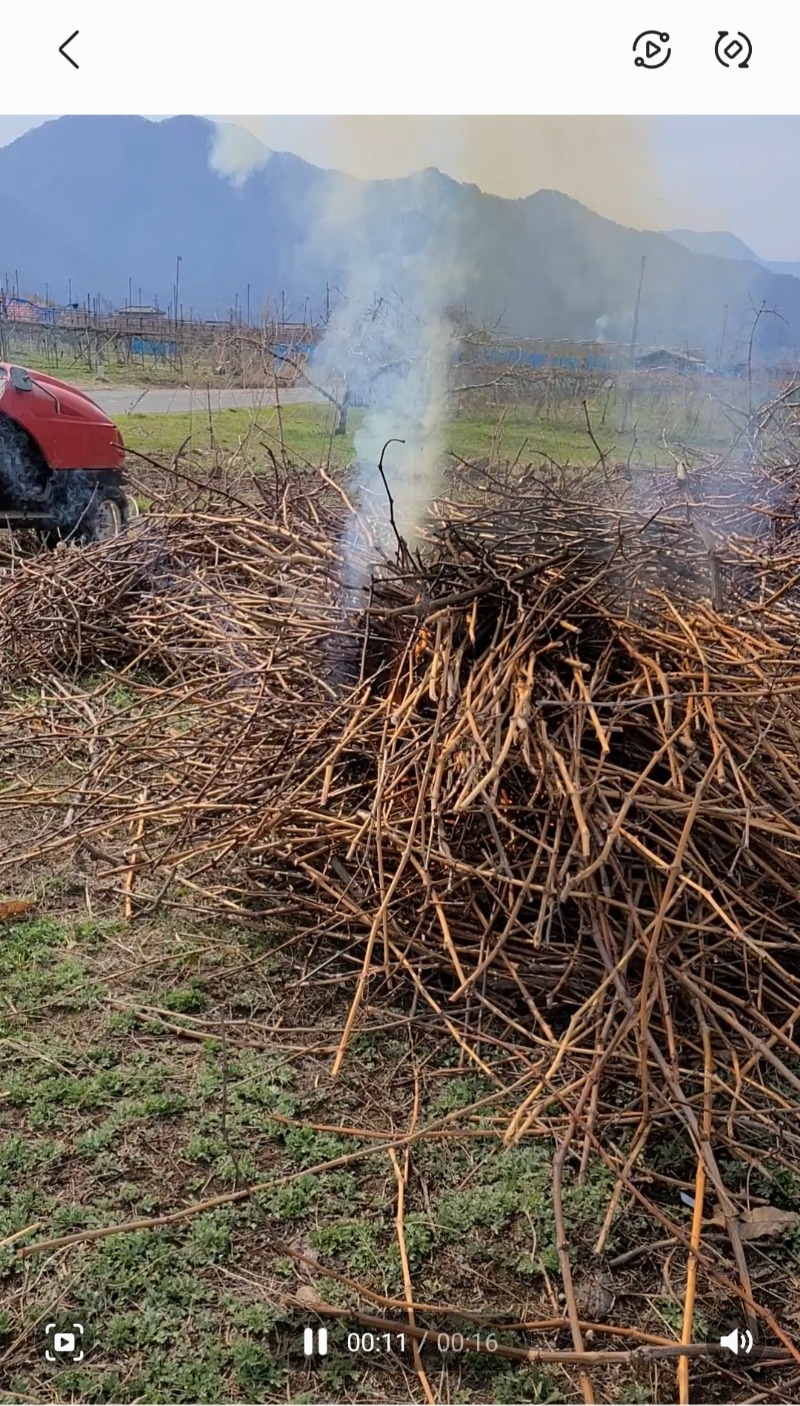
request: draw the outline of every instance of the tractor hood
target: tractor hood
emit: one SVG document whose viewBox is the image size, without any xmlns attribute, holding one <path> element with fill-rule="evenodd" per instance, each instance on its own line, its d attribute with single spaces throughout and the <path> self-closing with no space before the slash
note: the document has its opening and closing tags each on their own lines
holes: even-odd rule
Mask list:
<svg viewBox="0 0 800 1406">
<path fill-rule="evenodd" d="M 55 402 L 53 409 L 56 414 L 76 417 L 80 419 L 113 428 L 113 422 L 99 406 L 83 391 L 43 372 L 21 367 L 8 363 L 0 363 L 0 396 L 7 389 L 13 389 L 23 395 L 40 392 L 48 396 Z"/>
<path fill-rule="evenodd" d="M 122 470 L 125 458 L 124 444 L 119 429 L 98 405 L 84 392 L 52 376 L 5 362 L 0 362 L 0 414 L 16 422 L 31 437 L 50 469 Z"/>
</svg>

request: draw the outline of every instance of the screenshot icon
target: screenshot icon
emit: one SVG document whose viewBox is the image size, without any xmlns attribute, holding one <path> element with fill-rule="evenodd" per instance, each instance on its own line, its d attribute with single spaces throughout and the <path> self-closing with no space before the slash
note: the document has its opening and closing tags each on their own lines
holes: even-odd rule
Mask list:
<svg viewBox="0 0 800 1406">
<path fill-rule="evenodd" d="M 44 1353 L 45 1359 L 49 1363 L 65 1365 L 76 1365 L 84 1359 L 85 1353 L 82 1342 L 85 1329 L 83 1324 L 76 1321 L 64 1326 L 52 1320 L 45 1327 L 46 1344 Z"/>
</svg>

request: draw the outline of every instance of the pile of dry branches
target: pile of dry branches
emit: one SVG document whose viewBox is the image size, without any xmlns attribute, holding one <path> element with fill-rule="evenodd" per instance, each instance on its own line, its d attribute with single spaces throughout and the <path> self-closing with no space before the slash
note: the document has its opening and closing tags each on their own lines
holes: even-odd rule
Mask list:
<svg viewBox="0 0 800 1406">
<path fill-rule="evenodd" d="M 201 511 L 158 509 L 131 535 L 105 546 L 16 560 L 0 578 L 0 659 L 17 701 L 2 714 L 3 804 L 36 819 L 37 833 L 3 857 L 4 870 L 77 850 L 132 889 L 131 835 L 136 834 L 136 903 L 198 903 L 290 922 L 298 940 L 338 939 L 353 970 L 353 1001 L 335 1064 L 340 1067 L 367 986 L 403 979 L 446 1025 L 466 1059 L 519 1098 L 506 1141 L 541 1131 L 605 1159 L 618 1177 L 603 1240 L 623 1200 L 634 1197 L 788 1348 L 787 1332 L 753 1292 L 740 1231 L 749 1168 L 798 1163 L 800 1084 L 800 692 L 794 587 L 800 564 L 769 528 L 777 506 L 727 478 L 728 508 L 678 477 L 673 490 L 607 472 L 588 477 L 463 465 L 451 497 L 439 501 L 418 552 L 399 542 L 396 559 L 372 574 L 356 615 L 344 611 L 339 588 L 346 494 L 285 480 L 253 499 L 208 496 Z M 645 1147 L 679 1129 L 696 1156 L 696 1209 L 691 1227 L 635 1174 Z M 734 1268 L 703 1239 L 713 1209 L 730 1236 Z"/>
</svg>

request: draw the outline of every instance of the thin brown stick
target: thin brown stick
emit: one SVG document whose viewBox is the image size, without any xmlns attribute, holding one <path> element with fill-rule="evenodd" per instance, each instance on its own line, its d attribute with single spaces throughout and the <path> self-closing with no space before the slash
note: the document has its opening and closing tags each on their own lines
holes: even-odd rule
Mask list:
<svg viewBox="0 0 800 1406">
<path fill-rule="evenodd" d="M 389 1156 L 397 1183 L 397 1203 L 395 1223 L 408 1311 L 408 1319 L 410 1327 L 416 1327 L 415 1310 L 413 1306 L 414 1298 L 407 1250 L 405 1240 L 405 1197 L 408 1183 L 410 1147 L 407 1143 L 405 1150 L 403 1167 L 401 1167 L 394 1149 L 389 1148 Z M 417 1338 L 412 1338 L 412 1349 L 415 1368 L 426 1399 L 432 1406 L 436 1399 L 423 1365 Z M 419 1080 L 418 1073 L 415 1069 L 415 1099 L 409 1132 L 413 1134 L 419 1111 Z"/>
<path fill-rule="evenodd" d="M 585 1361 L 586 1356 L 575 1297 L 569 1255 L 569 1245 L 563 1208 L 562 1189 L 563 1167 L 575 1125 L 573 1121 L 555 1155 L 553 1167 L 553 1207 L 556 1226 L 557 1247 L 567 1310 L 575 1352 L 574 1361 Z M 582 1370 L 580 1376 L 583 1397 L 588 1406 L 592 1406 L 595 1401 L 594 1389 L 588 1372 Z"/>
<path fill-rule="evenodd" d="M 681 1341 L 685 1346 L 692 1342 L 697 1273 L 697 1250 L 699 1246 L 703 1221 L 706 1178 L 706 1164 L 701 1150 L 698 1155 L 694 1194 L 694 1202 L 688 1262 Z M 704 1075 L 703 1133 L 706 1140 L 711 1138 L 713 1109 L 712 1101 L 713 1079 L 713 1057 L 709 1027 L 700 1010 L 699 1019 L 703 1041 Z M 681 1406 L 689 1406 L 690 1395 L 689 1372 L 689 1358 L 683 1355 L 678 1362 L 678 1376 L 679 1398 Z"/>
<path fill-rule="evenodd" d="M 134 834 L 134 841 L 128 857 L 128 864 L 123 881 L 124 905 L 123 917 L 126 921 L 130 921 L 133 915 L 132 896 L 135 876 L 146 820 L 146 814 L 143 810 L 137 819 Z M 147 798 L 146 788 L 141 791 L 139 804 L 143 807 Z"/>
</svg>

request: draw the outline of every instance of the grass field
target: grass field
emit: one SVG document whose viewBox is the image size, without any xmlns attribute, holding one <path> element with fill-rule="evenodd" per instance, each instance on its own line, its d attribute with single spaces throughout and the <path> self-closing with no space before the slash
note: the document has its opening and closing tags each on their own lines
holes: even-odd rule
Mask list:
<svg viewBox="0 0 800 1406">
<path fill-rule="evenodd" d="M 426 1399 L 408 1342 L 352 1347 L 363 1328 L 352 1314 L 354 1280 L 371 1296 L 372 1311 L 402 1324 L 407 1280 L 441 1333 L 469 1335 L 483 1330 L 473 1315 L 541 1323 L 563 1319 L 557 1238 L 552 1206 L 553 1144 L 535 1137 L 508 1151 L 499 1135 L 516 1103 L 495 1081 L 462 1066 L 456 1046 L 399 991 L 375 993 L 337 1080 L 330 1069 L 352 992 L 354 958 L 324 945 L 298 955 L 286 929 L 153 911 L 126 920 L 120 879 L 98 883 L 94 860 L 86 852 L 5 878 L 5 899 L 30 901 L 30 912 L 0 920 L 0 1402 L 400 1402 Z M 682 1325 L 682 1276 L 665 1279 L 649 1251 L 655 1228 L 633 1202 L 622 1202 L 601 1261 L 592 1249 L 604 1224 L 613 1183 L 601 1164 L 575 1161 L 565 1168 L 564 1201 L 578 1293 L 594 1349 L 604 1346 L 599 1289 L 614 1293 L 614 1323 L 672 1341 Z M 325 407 L 294 405 L 277 412 L 226 411 L 210 417 L 131 415 L 121 425 L 130 449 L 167 459 L 187 441 L 202 455 L 214 448 L 264 464 L 282 442 L 297 462 L 352 458 L 357 415 L 346 438 L 334 439 Z M 437 1400 L 455 1402 L 569 1402 L 583 1400 L 574 1368 L 525 1364 L 487 1352 L 466 1355 L 445 1338 L 427 1345 L 422 1361 Z M 597 456 L 580 404 L 558 417 L 519 411 L 459 417 L 448 428 L 448 448 L 461 456 L 491 454 L 595 463 Z M 698 427 L 694 406 L 674 405 L 670 419 L 642 412 L 636 432 L 619 430 L 621 406 L 589 405 L 594 435 L 606 455 L 672 463 L 667 451 L 693 428 L 695 447 L 712 452 L 725 443 L 719 419 Z M 684 1147 L 654 1133 L 640 1164 L 673 1217 L 695 1168 Z M 642 1364 L 609 1368 L 602 1379 L 608 1402 L 674 1401 L 674 1369 Z M 53 1368 L 44 1358 L 46 1324 L 55 1320 L 86 1324 L 87 1361 Z M 303 1354 L 304 1290 L 340 1310 L 328 1323 L 332 1346 L 326 1359 L 310 1362 Z M 762 1259 L 777 1283 L 800 1275 L 800 1239 L 795 1233 Z M 727 1329 L 727 1303 L 704 1291 L 694 1320 L 695 1338 Z M 790 1208 L 800 1202 L 800 1179 L 780 1171 L 780 1186 L 754 1172 L 750 1189 Z M 710 1364 L 693 1368 L 693 1386 L 709 1403 L 728 1400 L 728 1379 Z M 513 1348 L 543 1344 L 544 1338 L 500 1328 L 498 1341 Z M 114 696 L 120 713 L 145 706 L 122 679 Z M 570 1348 L 566 1324 L 551 1329 L 548 1341 Z M 25 815 L 0 815 L 0 846 L 4 827 L 25 826 Z M 404 1201 L 403 1255 L 395 1225 L 399 1195 Z"/>
<path fill-rule="evenodd" d="M 80 862 L 25 884 L 38 906 L 26 920 L 5 926 L 1 951 L 4 1138 L 0 1147 L 0 1400 L 49 1402 L 400 1401 L 420 1399 L 409 1347 L 374 1353 L 353 1349 L 350 1280 L 377 1296 L 376 1308 L 402 1327 L 404 1280 L 395 1224 L 401 1147 L 394 1163 L 387 1142 L 416 1128 L 405 1191 L 404 1245 L 417 1303 L 428 1303 L 437 1331 L 468 1336 L 480 1330 L 462 1311 L 508 1320 L 555 1321 L 561 1316 L 557 1244 L 551 1197 L 552 1145 L 535 1138 L 508 1152 L 497 1135 L 515 1105 L 490 1081 L 458 1065 L 454 1047 L 391 996 L 369 1007 L 340 1077 L 332 1082 L 330 1065 L 347 1010 L 351 969 L 322 948 L 303 962 L 285 949 L 285 932 L 168 918 L 124 922 L 119 898 L 96 892 Z M 583 1177 L 576 1163 L 567 1170 L 564 1200 L 579 1299 L 588 1302 L 618 1255 L 632 1262 L 610 1272 L 617 1322 L 667 1338 L 681 1325 L 681 1296 L 654 1276 L 645 1251 L 653 1226 L 630 1205 L 616 1222 L 599 1272 L 592 1249 L 605 1217 L 614 1179 L 596 1165 Z M 423 1353 L 427 1373 L 451 1402 L 579 1401 L 570 1372 L 461 1353 L 437 1339 Z M 331 1322 L 329 1358 L 311 1366 L 302 1352 L 304 1286 L 343 1312 Z M 54 1319 L 86 1324 L 87 1363 L 53 1369 L 43 1359 L 46 1324 Z M 664 1401 L 655 1369 L 615 1369 L 608 1400 Z M 654 1180 L 668 1186 L 693 1172 L 668 1141 L 653 1140 L 646 1156 Z M 713 1336 L 724 1319 L 725 1303 L 704 1304 L 695 1329 Z M 709 1369 L 704 1400 L 725 1400 Z M 44 1247 L 20 1262 L 13 1257 L 19 1243 Z M 524 1346 L 525 1335 L 499 1331 L 499 1343 Z M 784 1188 L 787 1204 L 800 1193 L 800 1179 Z M 171 1225 L 158 1222 L 189 1208 L 195 1212 Z M 126 1232 L 105 1236 L 103 1228 L 133 1224 Z"/>
<path fill-rule="evenodd" d="M 673 464 L 671 454 L 686 446 L 704 452 L 719 452 L 729 445 L 736 426 L 735 418 L 704 388 L 693 396 L 666 402 L 660 394 L 645 399 L 635 412 L 626 412 L 621 396 L 597 395 L 584 406 L 580 400 L 569 400 L 555 406 L 474 409 L 451 416 L 444 434 L 444 454 L 466 458 L 488 456 L 526 461 L 540 459 L 585 466 L 598 462 L 598 447 L 607 457 L 649 467 Z M 347 436 L 333 437 L 333 413 L 327 405 L 293 404 L 281 408 L 239 409 L 191 414 L 129 414 L 118 421 L 128 447 L 143 454 L 173 453 L 187 443 L 196 451 L 216 447 L 232 452 L 246 446 L 249 454 L 271 447 L 276 453 L 283 443 L 291 456 L 314 463 L 321 459 L 333 463 L 349 463 L 355 455 L 354 441 L 365 412 L 356 410 L 350 413 Z"/>
<path fill-rule="evenodd" d="M 280 935 L 172 922 L 127 924 L 109 914 L 88 916 L 75 879 L 45 883 L 38 915 L 5 931 L 2 991 L 14 1015 L 3 1018 L 5 1137 L 0 1151 L 3 1257 L 2 1399 L 123 1401 L 409 1400 L 410 1352 L 375 1355 L 346 1349 L 353 1322 L 332 1323 L 330 1358 L 312 1370 L 301 1353 L 306 1314 L 281 1302 L 307 1285 L 332 1304 L 348 1304 L 344 1275 L 396 1300 L 404 1292 L 393 1214 L 398 1187 L 388 1152 L 346 1131 L 348 1124 L 386 1138 L 411 1126 L 418 1066 L 420 1128 L 434 1129 L 415 1146 L 406 1210 L 405 1244 L 418 1300 L 457 1308 L 438 1317 L 446 1331 L 475 1332 L 456 1306 L 515 1317 L 523 1303 L 531 1318 L 558 1316 L 551 1276 L 557 1268 L 548 1147 L 535 1144 L 504 1154 L 492 1130 L 504 1104 L 486 1104 L 476 1126 L 474 1108 L 494 1090 L 483 1079 L 451 1067 L 451 1053 L 391 1002 L 370 1012 L 342 1078 L 332 1086 L 329 1066 L 347 1006 L 343 991 L 304 972 L 280 954 Z M 426 1353 L 427 1369 L 448 1375 L 450 1400 L 570 1400 L 569 1378 L 557 1373 L 436 1351 Z M 250 1184 L 263 1188 L 243 1202 L 222 1204 L 168 1228 L 143 1228 L 40 1255 L 12 1269 L 11 1239 L 24 1231 L 35 1241 L 164 1215 Z M 84 1321 L 93 1347 L 89 1363 L 53 1373 L 43 1361 L 44 1324 L 54 1314 Z M 609 1190 L 603 1175 L 568 1190 L 569 1229 L 588 1247 L 600 1225 Z M 647 1318 L 674 1320 L 676 1309 L 662 1294 Z"/>
</svg>

